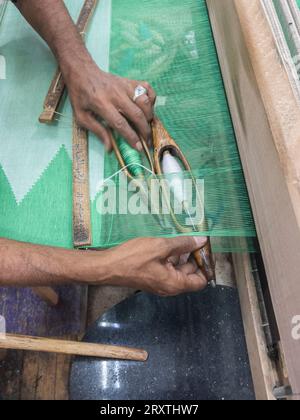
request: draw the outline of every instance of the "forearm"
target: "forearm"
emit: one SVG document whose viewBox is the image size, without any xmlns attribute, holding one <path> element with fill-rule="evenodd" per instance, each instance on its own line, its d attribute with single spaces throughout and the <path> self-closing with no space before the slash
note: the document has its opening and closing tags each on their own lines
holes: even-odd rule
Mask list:
<svg viewBox="0 0 300 420">
<path fill-rule="evenodd" d="M 202 290 L 208 283 L 194 260 L 181 261 L 180 256 L 185 256 L 204 246 L 208 238 L 183 237 L 170 239 L 155 239 L 151 238 L 137 239 L 110 250 L 102 251 L 83 251 L 67 250 L 22 243 L 0 238 L 0 286 L 32 287 L 61 285 L 66 284 L 86 284 L 99 286 L 103 285 L 120 286 L 143 290 L 164 296 L 175 295 L 185 292 Z"/>
<path fill-rule="evenodd" d="M 110 274 L 106 267 L 106 257 L 100 252 L 92 252 L 69 250 L 39 246 L 12 241 L 0 238 L 0 286 L 14 286 L 21 287 L 50 286 L 74 283 L 82 284 L 95 283 L 100 285 L 105 283 Z"/>
<path fill-rule="evenodd" d="M 72 70 L 74 66 L 80 67 L 81 63 L 93 62 L 74 23 L 71 18 L 63 0 L 17 0 L 16 4 L 22 14 L 25 18 L 47 43 L 55 55 L 63 73 L 67 76 Z"/>
</svg>

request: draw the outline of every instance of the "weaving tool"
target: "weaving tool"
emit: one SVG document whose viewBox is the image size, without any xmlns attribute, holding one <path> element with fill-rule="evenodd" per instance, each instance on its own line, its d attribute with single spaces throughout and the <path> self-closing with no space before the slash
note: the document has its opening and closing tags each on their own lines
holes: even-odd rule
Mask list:
<svg viewBox="0 0 300 420">
<path fill-rule="evenodd" d="M 143 164 L 141 154 L 131 147 L 126 141 L 122 139 L 117 142 L 112 132 L 110 130 L 110 135 L 113 149 L 123 173 L 125 174 L 130 181 L 134 183 L 139 190 L 139 192 L 147 207 L 149 208 L 149 192 L 150 186 L 145 174 L 146 168 Z M 148 163 L 149 168 L 146 169 L 152 174 L 155 174 L 153 161 L 151 153 L 146 143 L 143 138 L 140 138 Z M 160 216 L 160 211 L 156 203 L 151 203 L 151 210 L 157 218 L 158 223 L 163 227 L 163 222 Z"/>
<path fill-rule="evenodd" d="M 136 151 L 123 140 L 122 139 L 118 144 L 111 131 L 110 132 L 111 142 L 118 161 L 125 174 L 129 179 L 134 180 L 138 177 L 140 180 L 144 179 L 144 175 L 142 166 L 142 162 L 140 158 L 140 154 Z M 151 153 L 145 141 L 141 138 L 141 142 L 148 161 L 150 166 L 149 171 L 154 174 L 154 167 L 152 158 Z"/>
<path fill-rule="evenodd" d="M 42 113 L 39 118 L 40 123 L 51 123 L 54 121 L 55 115 L 65 90 L 65 83 L 61 72 L 59 68 L 58 68 L 52 81 L 44 103 L 44 109 Z M 97 5 L 98 0 L 85 0 L 84 4 L 81 10 L 77 23 L 77 27 L 78 31 L 81 35 L 83 37 L 88 26 L 90 20 Z"/>
<path fill-rule="evenodd" d="M 154 149 L 154 163 L 155 173 L 160 176 L 165 174 L 164 169 L 166 169 L 167 160 L 169 160 L 171 165 L 173 155 L 180 160 L 186 170 L 191 174 L 194 183 L 194 179 L 190 165 L 179 147 L 167 131 L 159 119 L 156 116 L 153 121 L 152 126 Z M 210 239 L 208 238 L 207 244 L 201 249 L 195 252 L 194 255 L 196 262 L 208 281 L 212 286 L 216 285 L 215 265 L 212 254 Z M 177 227 L 183 233 L 191 233 L 191 230 L 188 230 L 178 222 L 174 214 L 172 212 L 172 216 Z M 180 167 L 173 163 L 173 167 L 179 171 Z M 182 196 L 182 203 L 184 199 Z"/>
<path fill-rule="evenodd" d="M 179 147 L 166 130 L 159 119 L 155 117 L 152 124 L 154 147 L 154 152 L 153 159 L 149 148 L 145 142 L 141 137 L 141 141 L 147 158 L 150 164 L 151 172 L 159 176 L 166 174 L 163 168 L 163 158 L 170 159 L 174 155 L 181 160 L 185 169 L 190 174 L 195 185 L 190 165 Z M 123 141 L 118 144 L 111 132 L 111 139 L 114 151 L 121 167 L 128 178 L 135 181 L 147 197 L 148 201 L 148 196 L 139 181 L 143 180 L 144 176 L 142 172 L 134 170 L 134 163 L 131 157 L 137 154 L 136 162 L 138 163 L 138 153 Z M 194 253 L 195 260 L 208 281 L 212 286 L 216 286 L 215 265 L 213 259 L 210 239 L 208 239 L 207 244 L 201 249 Z M 181 225 L 170 206 L 169 207 L 171 216 L 178 230 L 182 233 L 191 234 L 193 230 Z M 125 153 L 129 150 L 132 150 L 132 156 Z M 178 174 L 180 168 L 178 164 Z M 153 209 L 153 202 L 151 206 Z"/>
</svg>

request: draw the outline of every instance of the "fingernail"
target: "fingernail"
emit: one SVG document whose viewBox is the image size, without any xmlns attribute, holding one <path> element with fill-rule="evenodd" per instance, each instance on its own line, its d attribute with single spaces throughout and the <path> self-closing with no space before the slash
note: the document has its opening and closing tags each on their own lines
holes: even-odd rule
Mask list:
<svg viewBox="0 0 300 420">
<path fill-rule="evenodd" d="M 199 248 L 202 248 L 207 242 L 207 237 L 194 237 L 196 243 Z"/>
<path fill-rule="evenodd" d="M 136 146 L 136 149 L 140 152 L 144 151 L 143 150 L 143 147 L 141 142 L 137 142 L 135 148 Z"/>
</svg>

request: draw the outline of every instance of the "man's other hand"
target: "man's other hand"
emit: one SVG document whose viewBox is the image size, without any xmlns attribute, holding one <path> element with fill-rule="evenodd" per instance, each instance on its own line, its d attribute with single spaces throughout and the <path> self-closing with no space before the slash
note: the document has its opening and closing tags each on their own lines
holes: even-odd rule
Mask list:
<svg viewBox="0 0 300 420">
<path fill-rule="evenodd" d="M 151 143 L 151 130 L 150 123 L 153 118 L 153 109 L 156 97 L 155 93 L 151 86 L 146 82 L 140 82 L 123 78 L 101 71 L 93 61 L 91 59 L 82 66 L 76 67 L 64 75 L 75 114 L 79 125 L 95 133 L 104 143 L 108 151 L 111 150 L 111 142 L 107 127 L 109 127 L 115 130 L 128 141 L 128 143 L 139 151 L 142 151 L 142 145 L 140 141 L 140 135 L 146 142 Z M 140 85 L 146 87 L 148 94 L 141 95 L 134 103 L 135 88 Z"/>
<path fill-rule="evenodd" d="M 150 123 L 153 117 L 153 109 L 155 102 L 155 93 L 148 83 L 129 80 L 101 71 L 93 60 L 85 46 L 83 40 L 70 16 L 63 0 L 18 0 L 17 5 L 23 15 L 32 26 L 46 41 L 56 57 L 63 75 L 79 125 L 95 133 L 104 143 L 107 149 L 111 150 L 111 139 L 108 132 L 107 127 L 114 129 L 134 147 L 141 152 L 143 147 L 140 142 L 140 136 L 147 142 L 151 137 Z M 139 85 L 146 87 L 148 94 L 143 95 L 134 102 L 135 90 Z"/>
</svg>

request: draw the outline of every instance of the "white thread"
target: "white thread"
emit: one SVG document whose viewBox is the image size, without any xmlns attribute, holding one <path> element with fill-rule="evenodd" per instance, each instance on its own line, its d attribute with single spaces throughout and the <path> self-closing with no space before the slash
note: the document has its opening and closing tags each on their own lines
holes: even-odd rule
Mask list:
<svg viewBox="0 0 300 420">
<path fill-rule="evenodd" d="M 163 173 L 165 174 L 176 175 L 171 178 L 170 183 L 177 201 L 182 204 L 188 202 L 184 189 L 184 178 L 183 171 L 176 158 L 172 156 L 169 152 L 166 152 L 163 157 L 162 162 Z"/>
<path fill-rule="evenodd" d="M 156 178 L 157 178 L 156 174 L 153 172 L 148 168 L 140 164 L 131 163 L 133 164 L 129 164 L 122 168 L 118 171 L 116 172 L 108 178 L 104 180 L 100 186 L 99 186 L 98 190 L 100 191 L 106 183 L 117 176 L 121 173 L 125 171 L 127 169 L 134 165 L 134 166 L 138 166 L 142 168 Z"/>
</svg>

